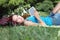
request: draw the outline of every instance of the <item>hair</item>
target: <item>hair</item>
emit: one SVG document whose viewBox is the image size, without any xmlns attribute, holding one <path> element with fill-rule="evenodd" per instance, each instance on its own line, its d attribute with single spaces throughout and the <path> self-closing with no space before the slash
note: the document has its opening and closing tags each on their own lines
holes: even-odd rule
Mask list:
<svg viewBox="0 0 60 40">
<path fill-rule="evenodd" d="M 3 16 L 0 20 L 0 25 L 4 26 L 8 24 L 9 20 L 10 20 L 9 17 Z"/>
<path fill-rule="evenodd" d="M 7 18 L 9 18 L 8 23 L 8 25 L 14 26 L 12 25 L 17 25 L 18 23 L 12 20 L 13 15 L 11 15 Z M 14 15 L 15 15 L 15 14 L 14 13 Z"/>
<path fill-rule="evenodd" d="M 29 14 L 24 14 L 22 17 L 25 19 L 31 15 Z"/>
</svg>

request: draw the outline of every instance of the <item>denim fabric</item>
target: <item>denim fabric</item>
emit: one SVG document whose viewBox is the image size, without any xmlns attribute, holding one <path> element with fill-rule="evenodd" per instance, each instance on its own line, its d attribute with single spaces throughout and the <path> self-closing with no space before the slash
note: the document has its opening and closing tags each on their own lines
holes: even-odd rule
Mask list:
<svg viewBox="0 0 60 40">
<path fill-rule="evenodd" d="M 56 25 L 60 25 L 60 13 L 56 13 L 53 17 L 53 24 Z"/>
<path fill-rule="evenodd" d="M 49 17 L 51 17 L 53 21 L 53 25 L 60 25 L 60 13 L 55 13 L 55 14 L 51 12 L 50 13 Z"/>
</svg>

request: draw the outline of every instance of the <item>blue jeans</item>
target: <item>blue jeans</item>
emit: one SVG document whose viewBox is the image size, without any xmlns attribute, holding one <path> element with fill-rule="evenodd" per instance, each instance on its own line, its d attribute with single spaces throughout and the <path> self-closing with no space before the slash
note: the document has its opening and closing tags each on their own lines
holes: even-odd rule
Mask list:
<svg viewBox="0 0 60 40">
<path fill-rule="evenodd" d="M 60 25 L 60 13 L 54 13 L 56 14 L 50 13 L 50 15 L 48 16 L 52 17 L 53 23 L 55 25 Z"/>
</svg>

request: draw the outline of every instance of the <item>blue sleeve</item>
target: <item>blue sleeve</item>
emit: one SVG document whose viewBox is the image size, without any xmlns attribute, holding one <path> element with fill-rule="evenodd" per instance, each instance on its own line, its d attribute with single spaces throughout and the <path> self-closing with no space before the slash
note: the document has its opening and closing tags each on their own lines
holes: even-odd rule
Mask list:
<svg viewBox="0 0 60 40">
<path fill-rule="evenodd" d="M 37 23 L 38 22 L 36 18 L 33 16 L 28 16 L 30 17 L 26 18 L 26 20 L 31 21 Z"/>
</svg>

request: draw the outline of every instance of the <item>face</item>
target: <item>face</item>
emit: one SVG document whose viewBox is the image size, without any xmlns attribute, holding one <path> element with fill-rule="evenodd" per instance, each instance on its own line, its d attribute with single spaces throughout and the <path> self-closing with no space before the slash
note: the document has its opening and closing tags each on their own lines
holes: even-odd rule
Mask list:
<svg viewBox="0 0 60 40">
<path fill-rule="evenodd" d="M 13 15 L 12 20 L 20 24 L 24 22 L 24 18 L 18 15 Z"/>
</svg>

